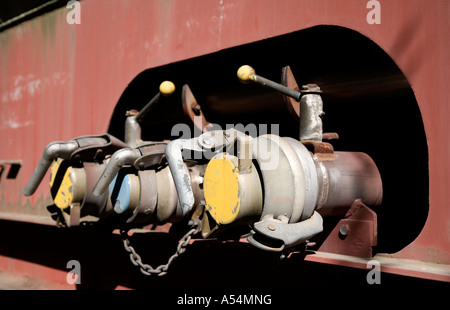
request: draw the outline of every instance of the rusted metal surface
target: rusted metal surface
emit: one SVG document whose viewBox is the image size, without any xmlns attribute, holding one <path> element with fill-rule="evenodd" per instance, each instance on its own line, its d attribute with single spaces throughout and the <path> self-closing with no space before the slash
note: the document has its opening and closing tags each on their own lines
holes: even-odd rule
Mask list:
<svg viewBox="0 0 450 310">
<path fill-rule="evenodd" d="M 419 0 L 383 1 L 381 25 L 368 25 L 366 3 L 359 1 L 277 1 L 273 0 L 253 1 L 147 1 L 136 5 L 131 1 L 87 1 L 81 1 L 82 19 L 81 25 L 69 25 L 66 21 L 67 9 L 63 7 L 0 32 L 0 92 L 1 96 L 0 137 L 0 161 L 20 161 L 22 165 L 15 179 L 8 179 L 3 172 L 0 179 L 0 216 L 5 219 L 53 224 L 45 207 L 51 204 L 48 188 L 41 186 L 33 197 L 26 198 L 21 194 L 48 141 L 66 141 L 77 136 L 102 133 L 107 130 L 114 108 L 130 81 L 144 70 L 251 42 L 269 38 L 319 25 L 333 25 L 353 29 L 374 42 L 396 63 L 410 84 L 419 107 L 425 130 L 428 149 L 429 207 L 424 226 L 416 238 L 391 255 L 396 258 L 450 265 L 450 209 L 446 207 L 450 198 L 447 188 L 450 183 L 450 127 L 447 120 L 450 106 L 446 83 L 450 78 L 448 50 L 449 2 L 444 0 L 425 2 Z M 3 258 L 3 269 L 7 269 L 13 258 Z M 396 272 L 403 274 L 418 274 L 399 267 Z M 394 76 L 392 85 L 398 85 L 398 80 Z M 341 95 L 357 92 L 355 88 Z M 366 84 L 372 86 L 374 79 Z M 30 269 L 29 273 L 39 273 Z"/>
<path fill-rule="evenodd" d="M 298 91 L 300 91 L 300 89 L 291 70 L 289 66 L 285 66 L 287 67 L 283 67 L 282 71 L 281 84 L 291 89 Z M 298 101 L 293 98 L 288 96 L 283 97 L 288 107 L 288 108 L 294 117 L 296 118 L 300 117 L 300 105 L 299 101 Z"/>
<path fill-rule="evenodd" d="M 201 107 L 198 103 L 188 85 L 187 84 L 183 86 L 182 93 L 182 103 L 183 109 L 185 113 L 190 119 L 194 125 L 199 132 L 203 132 L 207 131 L 210 124 L 206 119 L 202 111 Z"/>
<path fill-rule="evenodd" d="M 318 251 L 332 253 L 368 258 L 373 257 L 372 248 L 377 245 L 377 217 L 375 212 L 361 202 L 361 200 L 356 200 L 343 218 L 335 227 L 319 248 Z"/>
</svg>

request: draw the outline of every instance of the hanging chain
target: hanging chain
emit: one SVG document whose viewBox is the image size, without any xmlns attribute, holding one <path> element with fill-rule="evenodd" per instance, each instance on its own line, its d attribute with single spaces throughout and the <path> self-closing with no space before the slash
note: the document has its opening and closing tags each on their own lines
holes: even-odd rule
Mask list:
<svg viewBox="0 0 450 310">
<path fill-rule="evenodd" d="M 201 222 L 197 219 L 192 219 L 189 223 L 191 228 L 180 240 L 178 244 L 176 252 L 169 258 L 166 264 L 163 264 L 155 268 L 147 264 L 144 264 L 139 254 L 137 254 L 134 248 L 131 244 L 128 238 L 127 230 L 121 230 L 120 232 L 122 237 L 125 250 L 129 253 L 130 261 L 136 266 L 140 268 L 141 273 L 148 276 L 155 275 L 162 276 L 166 274 L 170 266 L 175 259 L 181 254 L 185 252 L 186 248 L 190 241 L 192 236 L 199 231 Z"/>
</svg>

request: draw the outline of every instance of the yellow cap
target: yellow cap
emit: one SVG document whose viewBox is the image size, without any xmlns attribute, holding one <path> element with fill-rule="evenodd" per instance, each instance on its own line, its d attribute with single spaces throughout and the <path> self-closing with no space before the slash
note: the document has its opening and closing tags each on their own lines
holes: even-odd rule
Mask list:
<svg viewBox="0 0 450 310">
<path fill-rule="evenodd" d="M 250 82 L 250 81 L 252 77 L 255 73 L 255 71 L 251 66 L 247 65 L 244 65 L 240 67 L 237 72 L 237 76 L 241 82 L 246 83 Z"/>
<path fill-rule="evenodd" d="M 160 93 L 165 96 L 171 95 L 175 90 L 175 84 L 170 81 L 165 81 L 161 83 L 159 89 L 160 89 Z"/>
<path fill-rule="evenodd" d="M 83 168 L 75 168 L 68 166 L 67 162 L 59 159 L 51 165 L 50 186 L 52 195 L 55 205 L 61 209 L 68 208 L 73 202 L 81 202 L 84 197 L 85 191 L 85 182 L 84 177 L 85 177 Z"/>
<path fill-rule="evenodd" d="M 222 154 L 217 157 L 214 157 L 208 164 L 204 176 L 204 193 L 206 204 L 206 208 L 215 221 L 220 224 L 227 224 L 233 222 L 238 215 L 240 207 L 242 190 L 238 167 L 235 163 L 225 155 Z"/>
</svg>

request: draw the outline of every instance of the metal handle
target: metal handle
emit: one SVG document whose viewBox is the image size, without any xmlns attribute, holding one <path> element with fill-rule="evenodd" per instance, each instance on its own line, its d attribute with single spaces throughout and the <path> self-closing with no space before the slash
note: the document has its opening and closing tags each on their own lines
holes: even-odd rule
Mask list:
<svg viewBox="0 0 450 310">
<path fill-rule="evenodd" d="M 93 195 L 98 196 L 102 195 L 106 190 L 116 175 L 123 166 L 133 164 L 141 155 L 138 149 L 125 148 L 127 149 L 122 149 L 114 153 L 111 157 L 106 167 L 93 189 Z"/>
<path fill-rule="evenodd" d="M 161 96 L 168 96 L 172 94 L 175 90 L 175 85 L 170 81 L 165 81 L 160 84 L 159 91 L 137 114 L 133 114 L 127 117 L 125 124 L 125 142 L 131 147 L 137 147 L 142 144 L 141 135 L 141 131 L 140 122 L 160 100 Z"/>
<path fill-rule="evenodd" d="M 187 168 L 184 163 L 183 154 L 183 150 L 190 150 L 200 152 L 210 151 L 212 155 L 216 154 L 221 151 L 223 147 L 228 146 L 233 143 L 238 139 L 239 143 L 243 144 L 248 141 L 244 139 L 240 140 L 239 137 L 246 137 L 246 135 L 234 129 L 229 129 L 225 131 L 220 130 L 207 132 L 196 138 L 190 139 L 180 139 L 169 142 L 166 148 L 165 154 L 175 185 L 180 205 L 184 215 L 188 214 L 194 206 L 195 201 L 188 169 Z M 242 161 L 242 166 L 246 164 L 244 152 L 241 157 Z"/>
<path fill-rule="evenodd" d="M 175 185 L 177 192 L 179 203 L 182 210 L 183 216 L 187 215 L 192 209 L 195 201 L 194 196 L 191 185 L 191 182 L 188 170 L 184 163 L 182 153 L 184 149 L 191 149 L 195 148 L 195 144 L 190 145 L 192 140 L 179 139 L 169 142 L 167 145 L 165 153 L 169 166 Z"/>
<path fill-rule="evenodd" d="M 34 172 L 23 190 L 23 194 L 26 196 L 30 196 L 34 193 L 41 182 L 52 163 L 56 158 L 68 159 L 72 153 L 78 149 L 79 147 L 78 143 L 74 140 L 71 140 L 67 142 L 53 142 L 47 145 L 39 162 Z"/>
<path fill-rule="evenodd" d="M 237 75 L 240 81 L 245 84 L 252 82 L 259 84 L 263 86 L 271 88 L 285 95 L 293 98 L 297 101 L 300 101 L 302 95 L 301 92 L 291 89 L 281 84 L 272 81 L 260 76 L 256 74 L 254 69 L 250 66 L 246 65 L 242 65 L 237 71 Z"/>
</svg>

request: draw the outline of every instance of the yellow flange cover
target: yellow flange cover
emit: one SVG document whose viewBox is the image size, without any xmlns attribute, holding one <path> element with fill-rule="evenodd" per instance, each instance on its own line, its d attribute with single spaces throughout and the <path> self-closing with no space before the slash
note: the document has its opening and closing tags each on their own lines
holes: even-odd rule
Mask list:
<svg viewBox="0 0 450 310">
<path fill-rule="evenodd" d="M 76 177 L 84 171 L 80 168 L 74 168 L 67 165 L 67 163 L 60 159 L 59 159 L 53 163 L 51 167 L 50 184 L 51 189 L 52 197 L 56 206 L 62 209 L 69 207 L 73 202 L 79 202 L 84 198 L 84 191 L 80 189 L 84 188 L 84 184 L 77 184 L 80 183 L 85 183 L 82 177 Z M 61 178 L 61 173 L 63 175 Z"/>
<path fill-rule="evenodd" d="M 204 193 L 207 209 L 216 222 L 220 224 L 228 224 L 234 221 L 239 212 L 241 201 L 242 186 L 237 165 L 229 158 L 227 158 L 226 154 L 222 154 L 210 160 L 207 166 L 204 177 Z"/>
</svg>

